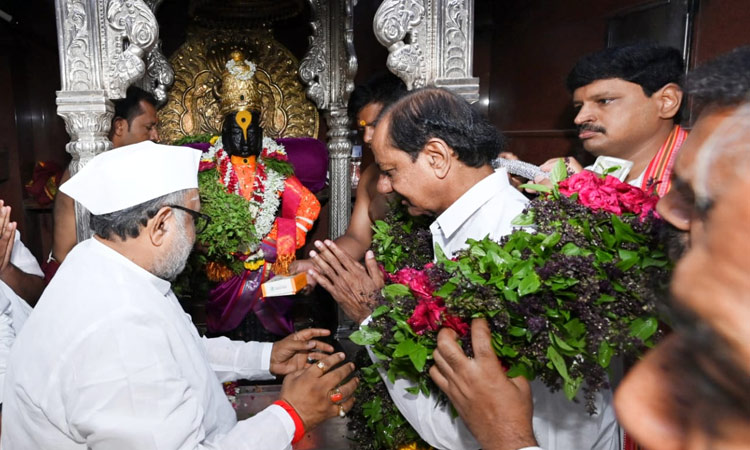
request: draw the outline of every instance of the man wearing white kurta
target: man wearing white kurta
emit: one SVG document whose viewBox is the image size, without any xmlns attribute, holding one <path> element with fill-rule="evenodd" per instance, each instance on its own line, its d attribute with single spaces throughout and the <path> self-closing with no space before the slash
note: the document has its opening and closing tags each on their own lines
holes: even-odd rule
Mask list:
<svg viewBox="0 0 750 450">
<path fill-rule="evenodd" d="M 200 152 L 146 142 L 100 154 L 60 189 L 92 211 L 92 227 L 97 235 L 73 248 L 47 289 L 13 346 L 6 382 L 2 447 L 6 449 L 289 449 L 302 430 L 349 410 L 356 380 L 340 387 L 343 400 L 334 405 L 329 394 L 353 368 L 349 365 L 327 371 L 344 358 L 342 354 L 326 356 L 315 365 L 305 364 L 308 351 L 315 348 L 329 352 L 333 348 L 310 338 L 327 334 L 326 330 L 304 330 L 274 344 L 234 342 L 224 338 L 202 339 L 170 289 L 169 281 L 181 271 L 192 246 L 200 207 L 197 188 L 197 170 Z M 273 378 L 272 372 L 286 374 L 279 404 L 272 405 L 250 419 L 238 422 L 219 381 Z M 127 215 L 137 218 L 127 223 Z"/>
<path fill-rule="evenodd" d="M 372 146 L 376 161 L 382 173 L 378 186 L 381 193 L 396 192 L 401 195 L 411 214 L 426 213 L 438 216 L 430 228 L 433 240 L 449 257 L 465 246 L 467 238 L 481 239 L 488 235 L 495 241 L 512 231 L 511 220 L 521 212 L 527 202 L 524 196 L 510 185 L 505 170 L 493 171 L 490 163 L 499 153 L 501 138 L 491 125 L 459 97 L 444 90 L 431 88 L 412 92 L 387 109 L 380 118 L 374 134 Z M 533 382 L 532 387 L 534 402 L 534 429 L 537 443 L 548 450 L 617 449 L 620 444 L 609 392 L 597 398 L 598 414 L 590 416 L 582 405 L 569 402 L 562 392 L 552 394 L 541 382 Z M 453 450 L 478 449 L 480 445 L 460 418 L 453 418 L 448 405 L 441 405 L 435 395 L 411 394 L 405 390 L 416 385 L 401 378 L 390 384 L 385 374 L 381 372 L 392 399 L 412 426 L 426 442 L 436 448 Z M 357 321 L 367 323 L 365 301 L 344 299 L 341 307 Z M 318 282 L 324 287 L 330 286 L 330 277 L 319 277 Z M 322 252 L 316 258 L 325 259 L 330 254 Z M 372 254 L 366 256 L 366 264 L 372 264 Z M 377 272 L 368 267 L 368 273 Z"/>
<path fill-rule="evenodd" d="M 43 288 L 43 273 L 36 259 L 21 241 L 20 232 L 15 230 L 15 224 L 11 225 L 13 232 L 6 231 L 7 225 L 0 217 L 0 231 L 4 231 L 7 238 L 0 237 L 0 242 L 8 242 L 10 246 L 10 255 L 8 262 L 7 270 L 18 271 L 16 280 L 0 278 L 0 404 L 2 404 L 2 392 L 10 349 L 14 341 L 32 310 L 29 302 L 36 303 Z M 22 292 L 21 285 L 34 286 L 30 292 Z M 0 206 L 2 209 L 8 208 L 5 219 L 6 223 L 10 213 L 9 207 Z M 31 296 L 27 299 L 20 298 L 19 293 Z"/>
</svg>

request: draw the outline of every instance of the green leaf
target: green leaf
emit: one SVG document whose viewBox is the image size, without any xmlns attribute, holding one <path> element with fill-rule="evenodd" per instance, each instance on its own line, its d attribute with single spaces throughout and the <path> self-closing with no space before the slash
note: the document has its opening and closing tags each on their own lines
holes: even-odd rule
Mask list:
<svg viewBox="0 0 750 450">
<path fill-rule="evenodd" d="M 401 297 L 407 297 L 411 296 L 411 292 L 409 288 L 402 284 L 391 284 L 387 285 L 383 288 L 385 296 L 390 299 Z"/>
<path fill-rule="evenodd" d="M 519 189 L 527 189 L 536 191 L 542 193 L 550 193 L 552 192 L 552 188 L 548 186 L 540 184 L 531 183 L 527 183 L 519 186 Z"/>
<path fill-rule="evenodd" d="M 586 327 L 579 319 L 575 318 L 567 322 L 564 326 L 565 330 L 569 333 L 570 336 L 577 338 L 583 335 L 586 331 Z"/>
<path fill-rule="evenodd" d="M 613 347 L 606 342 L 608 341 L 602 341 L 600 344 L 597 355 L 597 361 L 601 367 L 605 368 L 609 367 L 610 362 L 613 355 L 614 351 Z"/>
<path fill-rule="evenodd" d="M 382 336 L 380 332 L 367 326 L 362 326 L 361 329 L 354 332 L 349 336 L 350 340 L 356 344 L 364 346 L 367 345 L 372 345 L 380 341 Z"/>
<path fill-rule="evenodd" d="M 639 254 L 634 251 L 622 249 L 618 249 L 618 254 L 620 261 L 615 266 L 621 270 L 626 271 L 635 265 L 640 259 Z"/>
<path fill-rule="evenodd" d="M 371 315 L 373 319 L 377 318 L 390 311 L 390 307 L 387 305 L 381 305 L 375 309 Z"/>
<path fill-rule="evenodd" d="M 645 342 L 655 333 L 658 327 L 658 322 L 655 317 L 650 317 L 646 319 L 640 318 L 635 319 L 630 325 L 630 329 L 631 335 Z"/>
<path fill-rule="evenodd" d="M 554 367 L 566 383 L 571 381 L 568 373 L 566 365 L 564 359 L 553 346 L 549 346 L 547 350 L 547 356 L 552 363 Z"/>
<path fill-rule="evenodd" d="M 615 236 L 618 242 L 624 242 L 622 241 L 637 243 L 642 239 L 635 233 L 630 225 L 622 221 L 620 217 L 616 215 L 611 215 L 611 221 L 615 234 Z"/>
<path fill-rule="evenodd" d="M 520 296 L 524 296 L 538 291 L 541 284 L 541 280 L 535 272 L 531 272 L 525 277 L 521 281 L 519 285 L 518 290 Z"/>
<path fill-rule="evenodd" d="M 408 356 L 416 370 L 421 372 L 423 370 L 427 357 L 427 348 L 421 344 L 410 339 L 407 339 L 398 344 L 394 352 L 394 357 Z"/>
<path fill-rule="evenodd" d="M 571 346 L 563 339 L 555 334 L 551 332 L 549 333 L 550 339 L 550 340 L 554 342 L 561 350 L 569 352 L 573 352 L 576 350 Z"/>
<path fill-rule="evenodd" d="M 517 363 L 513 364 L 506 374 L 507 377 L 511 378 L 519 376 L 524 376 L 526 379 L 531 380 L 534 378 L 534 371 L 527 365 L 523 363 Z"/>
<path fill-rule="evenodd" d="M 613 302 L 617 299 L 616 298 L 610 295 L 606 294 L 601 294 L 599 298 L 594 302 L 598 305 L 605 303 L 609 303 Z"/>
<path fill-rule="evenodd" d="M 549 174 L 549 178 L 551 182 L 555 184 L 559 184 L 560 182 L 568 177 L 567 166 L 566 166 L 564 158 L 560 158 L 555 165 Z"/>
<path fill-rule="evenodd" d="M 442 287 L 433 293 L 434 298 L 435 297 L 440 297 L 445 298 L 449 296 L 455 290 L 457 286 L 454 284 L 450 282 L 446 282 Z"/>
<path fill-rule="evenodd" d="M 568 399 L 572 401 L 575 397 L 583 381 L 581 377 L 574 380 L 567 379 L 564 381 L 563 388 L 565 394 Z"/>
<path fill-rule="evenodd" d="M 522 213 L 515 217 L 511 222 L 512 225 L 521 226 L 529 226 L 534 224 L 535 217 L 532 210 L 527 214 Z"/>
</svg>

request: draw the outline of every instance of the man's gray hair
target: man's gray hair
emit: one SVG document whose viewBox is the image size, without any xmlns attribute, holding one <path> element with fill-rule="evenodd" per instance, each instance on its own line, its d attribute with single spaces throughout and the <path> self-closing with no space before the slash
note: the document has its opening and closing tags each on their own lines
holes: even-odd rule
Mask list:
<svg viewBox="0 0 750 450">
<path fill-rule="evenodd" d="M 744 103 L 739 106 L 709 137 L 698 151 L 693 167 L 694 175 L 694 184 L 693 188 L 697 206 L 709 207 L 721 194 L 724 189 L 733 187 L 733 181 L 738 177 L 745 179 L 750 177 L 750 103 Z"/>
<path fill-rule="evenodd" d="M 140 235 L 141 228 L 146 226 L 149 220 L 154 217 L 162 207 L 172 204 L 183 205 L 190 189 L 186 189 L 168 194 L 122 210 L 100 215 L 91 215 L 90 222 L 91 229 L 98 235 L 106 239 L 110 240 L 116 235 L 123 240 L 130 238 L 136 238 Z"/>
</svg>

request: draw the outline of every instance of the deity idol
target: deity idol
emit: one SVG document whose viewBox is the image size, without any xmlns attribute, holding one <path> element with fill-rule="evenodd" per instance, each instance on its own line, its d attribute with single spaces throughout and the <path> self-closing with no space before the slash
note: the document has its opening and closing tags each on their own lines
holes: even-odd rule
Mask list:
<svg viewBox="0 0 750 450">
<path fill-rule="evenodd" d="M 208 331 L 212 333 L 228 332 L 239 326 L 251 310 L 267 330 L 276 335 L 285 335 L 294 331 L 287 314 L 294 300 L 284 297 L 262 298 L 260 285 L 276 274 L 286 275 L 297 250 L 304 245 L 306 236 L 320 212 L 320 202 L 294 175 L 283 146 L 263 135 L 257 95 L 252 82 L 255 66 L 239 52 L 233 52 L 222 79 L 221 96 L 222 113 L 225 117 L 221 137 L 212 139 L 211 146 L 203 155 L 200 174 L 203 209 L 212 219 L 206 231 L 197 237 L 208 248 L 206 270 L 210 280 L 220 283 L 210 292 L 206 310 Z M 236 224 L 237 217 L 244 217 L 248 223 Z M 228 241 L 232 248 L 225 248 Z"/>
</svg>

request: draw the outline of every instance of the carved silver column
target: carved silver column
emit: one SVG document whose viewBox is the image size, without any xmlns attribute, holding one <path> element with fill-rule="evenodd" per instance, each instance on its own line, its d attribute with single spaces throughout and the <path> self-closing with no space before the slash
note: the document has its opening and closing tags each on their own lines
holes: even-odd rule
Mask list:
<svg viewBox="0 0 750 450">
<path fill-rule="evenodd" d="M 387 65 L 390 71 L 403 79 L 409 89 L 431 86 L 443 87 L 452 90 L 472 103 L 479 99 L 479 79 L 473 76 L 473 48 L 474 0 L 384 0 L 376 13 L 373 24 L 375 35 L 379 42 L 389 50 Z"/>
<path fill-rule="evenodd" d="M 113 114 L 113 107 L 110 99 L 122 98 L 128 86 L 143 76 L 146 68 L 143 57 L 149 53 L 158 39 L 158 25 L 150 6 L 140 0 L 55 0 L 61 73 L 61 90 L 57 92 L 58 114 L 63 118 L 71 141 L 65 147 L 73 158 L 69 167 L 71 174 L 75 173 L 97 154 L 112 148 L 107 137 Z M 80 204 L 76 203 L 77 237 L 79 241 L 89 237 L 88 214 Z"/>
<path fill-rule="evenodd" d="M 331 198 L 330 237 L 335 238 L 343 234 L 348 226 L 351 207 L 350 158 L 352 145 L 349 136 L 349 120 L 346 113 L 348 98 L 353 89 L 353 81 L 357 68 L 357 63 L 353 43 L 353 8 L 357 1 L 351 0 L 310 0 L 313 14 L 311 44 L 309 51 L 301 61 L 299 71 L 301 79 L 308 86 L 306 90 L 308 96 L 324 113 L 328 127 L 329 168 L 331 188 Z"/>
<path fill-rule="evenodd" d="M 314 32 L 310 38 L 310 49 L 300 64 L 299 73 L 304 83 L 308 86 L 306 93 L 324 113 L 328 127 L 328 141 L 330 185 L 331 193 L 329 234 L 331 238 L 339 237 L 345 232 L 350 220 L 351 204 L 351 188 L 350 163 L 352 144 L 349 137 L 350 123 L 347 113 L 348 98 L 353 89 L 353 80 L 358 67 L 353 44 L 353 9 L 357 0 L 309 0 L 313 14 L 312 28 Z M 357 324 L 350 320 L 339 310 L 339 322 L 336 337 L 340 339 L 348 337 Z"/>
</svg>

